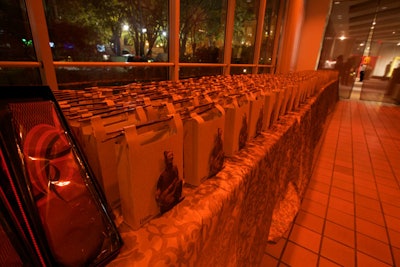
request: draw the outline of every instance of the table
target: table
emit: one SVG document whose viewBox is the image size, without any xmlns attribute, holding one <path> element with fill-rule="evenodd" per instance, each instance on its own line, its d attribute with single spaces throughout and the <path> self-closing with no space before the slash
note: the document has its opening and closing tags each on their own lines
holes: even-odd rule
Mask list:
<svg viewBox="0 0 400 267">
<path fill-rule="evenodd" d="M 118 256 L 107 266 L 225 266 L 259 266 L 265 247 L 272 234 L 276 238 L 289 227 L 298 208 L 294 204 L 287 210 L 288 191 L 295 192 L 294 196 L 300 203 L 311 177 L 314 154 L 323 133 L 326 120 L 338 100 L 338 80 L 330 82 L 298 109 L 283 116 L 269 130 L 247 143 L 246 147 L 232 157 L 226 159 L 223 169 L 214 177 L 207 180 L 197 187 L 184 186 L 185 199 L 170 211 L 152 220 L 136 231 L 131 230 L 123 223 L 118 227 L 124 244 Z M 281 215 L 273 221 L 273 213 Z"/>
</svg>

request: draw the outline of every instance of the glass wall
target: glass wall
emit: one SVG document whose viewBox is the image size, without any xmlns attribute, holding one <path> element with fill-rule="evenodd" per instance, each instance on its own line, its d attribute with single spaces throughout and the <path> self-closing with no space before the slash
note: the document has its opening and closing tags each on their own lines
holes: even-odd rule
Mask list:
<svg viewBox="0 0 400 267">
<path fill-rule="evenodd" d="M 398 17 L 400 10 L 400 1 L 382 0 L 371 1 L 367 0 L 349 0 L 347 1 L 334 1 L 325 36 L 319 64 L 319 69 L 336 69 L 339 73 L 340 84 L 339 91 L 341 97 L 384 102 L 394 102 L 390 88 L 393 81 L 393 70 L 397 67 L 395 59 L 400 58 L 400 21 Z"/>
<path fill-rule="evenodd" d="M 238 64 L 248 64 L 253 63 L 254 52 L 254 48 L 256 35 L 257 19 L 260 1 L 236 0 L 234 20 L 233 38 L 232 43 L 232 53 L 231 62 Z"/>
<path fill-rule="evenodd" d="M 26 7 L 23 2 L 11 0 L 0 0 L 0 61 L 7 62 L 8 60 L 8 64 L 4 64 L 0 69 L 0 85 L 40 84 L 41 82 L 39 71 L 34 67 L 38 67 L 37 59 L 33 42 L 32 33 L 30 29 Z M 27 62 L 24 64 L 18 66 L 18 62 Z"/>
<path fill-rule="evenodd" d="M 262 41 L 261 45 L 260 50 L 259 64 L 272 64 L 273 60 L 273 53 L 275 37 L 277 36 L 278 26 L 279 2 L 277 1 L 267 1 L 263 26 L 262 35 Z"/>
<path fill-rule="evenodd" d="M 223 63 L 224 57 L 225 37 L 227 13 L 227 0 L 180 0 L 180 7 L 179 61 L 183 63 Z M 218 75 L 222 74 L 222 68 L 217 66 L 213 67 L 206 67 L 202 66 L 194 67 L 189 66 L 185 67 L 180 67 L 179 77 L 184 78 L 209 75 Z"/>
<path fill-rule="evenodd" d="M 151 0 L 147 1 L 131 0 L 88 0 L 84 1 L 78 0 L 63 1 L 59 0 L 43 0 L 43 7 L 37 7 L 37 2 L 33 0 L 12 1 L 8 0 L 0 0 L 2 7 L 0 11 L 0 84 L 8 85 L 17 83 L 28 84 L 47 84 L 45 78 L 54 75 L 58 88 L 83 87 L 107 84 L 121 84 L 142 81 L 163 80 L 211 75 L 249 73 L 274 70 L 273 55 L 277 45 L 277 16 L 279 9 L 284 7 L 284 1 L 274 0 L 237 0 L 233 9 L 229 0 Z M 49 54 L 37 59 L 35 52 L 42 47 L 35 44 L 31 29 L 44 29 L 47 36 L 41 36 L 38 42 L 50 47 Z M 42 61 L 47 61 L 55 70 L 54 74 L 48 73 L 42 67 Z M 263 25 L 262 41 L 256 42 L 257 25 Z M 34 6 L 38 8 L 40 12 L 32 12 L 24 6 Z M 170 36 L 177 36 L 178 45 L 171 44 Z M 265 14 L 259 12 L 260 6 L 266 7 Z M 17 67 L 9 62 L 21 60 Z M 37 24 L 37 21 L 45 21 L 45 25 Z M 18 79 L 22 75 L 24 80 Z"/>
</svg>

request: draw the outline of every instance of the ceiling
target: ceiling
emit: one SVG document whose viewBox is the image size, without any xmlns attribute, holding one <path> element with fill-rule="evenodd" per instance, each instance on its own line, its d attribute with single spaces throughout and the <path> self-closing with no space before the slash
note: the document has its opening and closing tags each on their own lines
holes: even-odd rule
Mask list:
<svg viewBox="0 0 400 267">
<path fill-rule="evenodd" d="M 332 4 L 331 21 L 336 35 L 357 40 L 361 42 L 366 41 L 372 26 L 373 28 L 373 32 L 372 39 L 385 43 L 400 43 L 400 0 L 347 0 L 337 1 L 333 0 Z M 375 25 L 373 25 L 374 19 L 375 21 Z"/>
</svg>

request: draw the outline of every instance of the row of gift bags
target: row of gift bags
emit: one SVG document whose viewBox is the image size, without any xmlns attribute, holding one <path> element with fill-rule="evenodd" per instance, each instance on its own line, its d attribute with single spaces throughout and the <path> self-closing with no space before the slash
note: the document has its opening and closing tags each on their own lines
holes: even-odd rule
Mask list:
<svg viewBox="0 0 400 267">
<path fill-rule="evenodd" d="M 182 190 L 183 182 L 196 186 L 206 179 L 216 175 L 223 167 L 225 157 L 232 156 L 245 146 L 247 142 L 272 126 L 283 115 L 296 109 L 332 77 L 330 72 L 312 72 L 293 73 L 289 75 L 246 75 L 206 77 L 181 81 L 175 83 L 166 81 L 143 84 L 136 83 L 118 87 L 98 87 L 85 90 L 65 90 L 57 93 L 56 97 L 96 176 L 99 179 L 108 201 L 114 209 L 121 208 L 124 222 L 136 229 L 152 218 L 169 210 L 183 199 Z"/>
<path fill-rule="evenodd" d="M 0 160 L 1 164 L 0 181 L 0 208 L 1 212 L 0 223 L 0 266 L 95 266 L 104 265 L 116 256 L 123 244 L 112 217 L 112 212 L 100 187 L 86 162 L 84 155 L 77 147 L 61 111 L 49 87 L 34 87 L 3 87 L 0 91 Z"/>
</svg>

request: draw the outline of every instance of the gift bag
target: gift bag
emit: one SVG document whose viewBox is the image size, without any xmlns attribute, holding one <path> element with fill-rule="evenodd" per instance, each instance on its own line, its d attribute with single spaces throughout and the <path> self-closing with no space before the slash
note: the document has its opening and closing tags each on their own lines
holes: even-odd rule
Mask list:
<svg viewBox="0 0 400 267">
<path fill-rule="evenodd" d="M 270 127 L 273 115 L 273 111 L 276 97 L 274 93 L 273 92 L 268 90 L 269 91 L 265 91 L 264 96 L 264 106 L 263 125 L 263 129 L 264 131 L 268 129 Z"/>
<path fill-rule="evenodd" d="M 115 150 L 115 144 L 114 140 L 108 138 L 110 133 L 117 131 L 123 127 L 147 122 L 147 117 L 142 106 L 139 106 L 127 113 L 124 112 L 125 116 L 118 119 L 111 120 L 109 117 L 114 117 L 118 115 L 114 114 L 110 114 L 110 116 L 95 116 L 90 119 L 89 123 L 90 127 L 82 127 L 81 140 L 84 153 L 87 156 L 89 164 L 92 168 L 95 175 L 106 197 L 107 201 L 113 209 L 119 207 L 120 203 L 120 198 L 117 173 L 116 157 L 114 152 Z"/>
<path fill-rule="evenodd" d="M 180 201 L 182 196 L 183 172 L 183 131 L 182 122 L 178 114 L 173 115 L 169 115 L 156 121 L 150 121 L 146 124 L 124 127 L 122 136 L 116 139 L 117 166 L 123 219 L 132 229 L 138 229 L 145 223 L 154 217 L 169 210 Z"/>
<path fill-rule="evenodd" d="M 275 100 L 273 108 L 271 115 L 270 126 L 271 126 L 277 122 L 280 115 L 280 110 L 283 102 L 284 94 L 283 90 L 279 89 L 274 89 L 273 88 L 272 93 L 275 94 Z"/>
<path fill-rule="evenodd" d="M 241 149 L 244 148 L 248 139 L 248 125 L 249 111 L 250 105 L 248 100 L 247 95 L 228 97 L 224 105 L 225 113 L 224 150 L 225 156 L 231 156 Z"/>
<path fill-rule="evenodd" d="M 260 90 L 260 91 L 252 93 L 249 93 L 250 110 L 249 111 L 249 121 L 248 126 L 249 130 L 248 140 L 250 140 L 260 134 L 264 127 L 265 103 L 265 97 L 264 93 Z"/>
<path fill-rule="evenodd" d="M 223 137 L 225 122 L 225 111 L 219 104 L 207 105 L 201 109 L 197 109 L 190 114 L 190 118 L 183 120 L 184 136 L 184 175 L 186 183 L 197 186 L 204 180 L 217 174 L 222 169 L 224 161 L 223 141 Z"/>
</svg>

